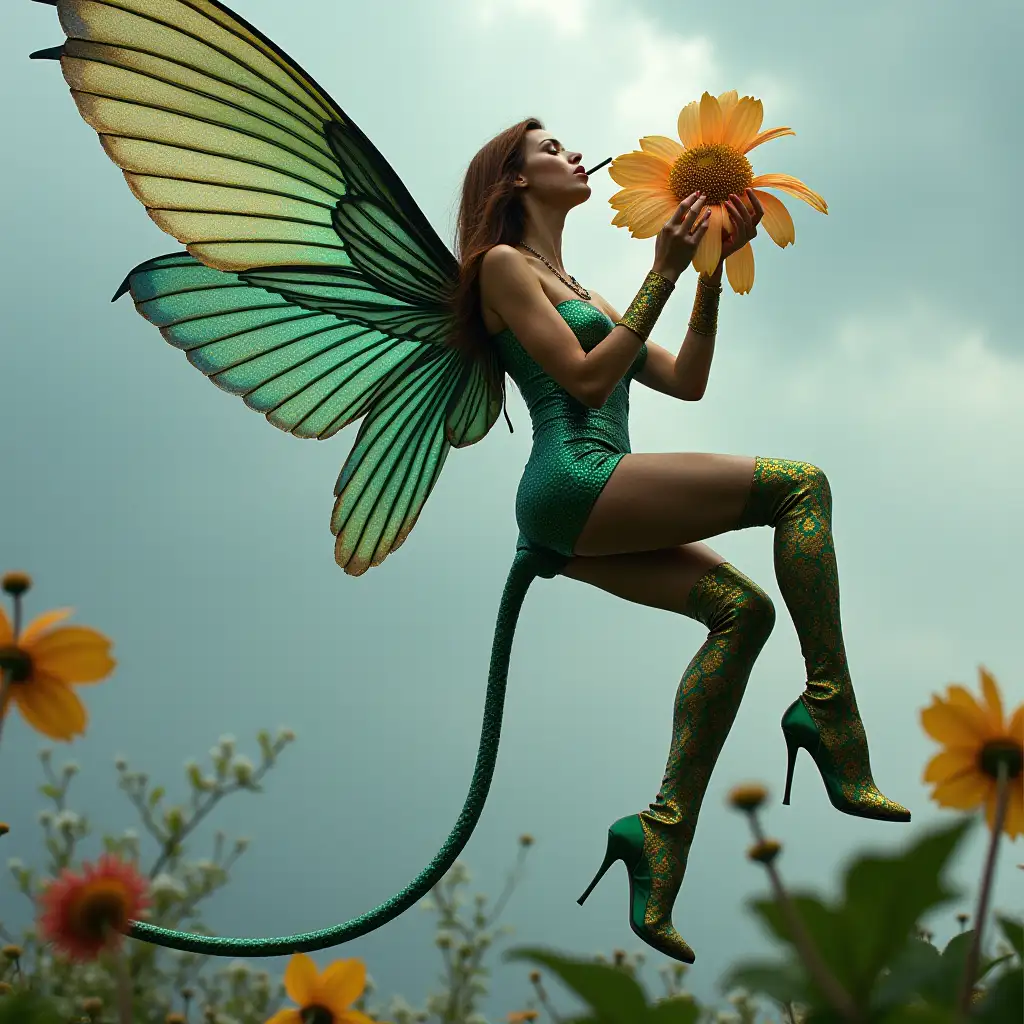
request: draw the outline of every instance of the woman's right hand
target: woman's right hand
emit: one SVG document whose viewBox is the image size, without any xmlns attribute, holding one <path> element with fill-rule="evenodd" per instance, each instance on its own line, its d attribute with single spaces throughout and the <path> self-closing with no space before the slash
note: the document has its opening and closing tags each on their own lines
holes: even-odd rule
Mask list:
<svg viewBox="0 0 1024 1024">
<path fill-rule="evenodd" d="M 682 201 L 657 236 L 653 270 L 674 281 L 691 263 L 708 227 L 710 209 L 706 205 L 706 198 L 701 192 L 694 192 Z"/>
</svg>

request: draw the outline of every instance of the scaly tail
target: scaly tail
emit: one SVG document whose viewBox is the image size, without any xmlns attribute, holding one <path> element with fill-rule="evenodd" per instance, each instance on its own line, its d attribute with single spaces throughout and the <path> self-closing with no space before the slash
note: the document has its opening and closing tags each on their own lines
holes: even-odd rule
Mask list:
<svg viewBox="0 0 1024 1024">
<path fill-rule="evenodd" d="M 484 807 L 496 764 L 510 657 L 516 624 L 528 589 L 534 577 L 552 574 L 545 570 L 543 555 L 521 547 L 516 554 L 501 597 L 493 640 L 481 735 L 474 773 L 463 809 L 451 833 L 433 860 L 400 892 L 365 914 L 333 927 L 281 937 L 259 938 L 238 938 L 216 937 L 166 929 L 138 921 L 131 922 L 128 933 L 131 937 L 164 947 L 206 955 L 240 957 L 268 957 L 315 951 L 336 946 L 376 930 L 402 914 L 426 895 L 443 877 L 461 853 L 473 833 Z"/>
</svg>

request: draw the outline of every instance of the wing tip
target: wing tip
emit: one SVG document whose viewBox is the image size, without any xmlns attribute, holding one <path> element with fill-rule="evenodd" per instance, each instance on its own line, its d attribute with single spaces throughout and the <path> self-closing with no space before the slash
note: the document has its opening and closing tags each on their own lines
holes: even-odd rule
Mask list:
<svg viewBox="0 0 1024 1024">
<path fill-rule="evenodd" d="M 64 47 L 64 43 L 57 46 L 37 50 L 29 54 L 29 60 L 52 60 L 59 61 L 63 55 Z M 37 2 L 46 2 L 46 0 L 37 0 Z"/>
<path fill-rule="evenodd" d="M 130 281 L 133 271 L 128 274 L 123 281 L 113 296 L 110 301 L 115 302 L 124 295 L 130 292 Z"/>
</svg>

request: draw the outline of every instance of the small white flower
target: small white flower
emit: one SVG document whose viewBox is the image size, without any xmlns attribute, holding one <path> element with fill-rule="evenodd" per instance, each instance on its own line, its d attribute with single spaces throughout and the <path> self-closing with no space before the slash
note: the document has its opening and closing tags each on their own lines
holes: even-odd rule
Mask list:
<svg viewBox="0 0 1024 1024">
<path fill-rule="evenodd" d="M 231 767 L 235 778 L 240 784 L 245 784 L 251 781 L 254 770 L 254 765 L 249 759 L 243 756 L 239 756 L 234 759 Z"/>
<path fill-rule="evenodd" d="M 57 813 L 53 820 L 54 827 L 60 830 L 73 831 L 81 822 L 81 817 L 73 811 L 65 809 Z"/>
<path fill-rule="evenodd" d="M 238 837 L 235 842 L 235 850 L 240 853 L 245 851 L 251 843 L 251 838 L 242 836 L 244 837 Z"/>
<path fill-rule="evenodd" d="M 25 866 L 24 862 L 19 858 L 13 857 L 8 859 L 7 866 L 10 871 L 16 873 L 24 870 Z"/>
<path fill-rule="evenodd" d="M 39 824 L 46 826 L 50 825 L 53 821 L 54 816 L 49 810 L 43 810 L 37 815 Z"/>
<path fill-rule="evenodd" d="M 139 833 L 133 828 L 128 828 L 123 831 L 123 839 L 130 843 L 137 843 L 139 839 Z"/>
<path fill-rule="evenodd" d="M 127 768 L 127 761 L 123 756 L 119 755 L 114 760 L 115 767 L 118 772 L 124 772 Z"/>
<path fill-rule="evenodd" d="M 178 879 L 167 873 L 162 872 L 151 881 L 150 886 L 151 891 L 155 896 L 168 895 L 183 898 L 187 895 L 187 887 Z"/>
<path fill-rule="evenodd" d="M 237 959 L 230 962 L 227 969 L 230 974 L 237 976 L 248 976 L 252 971 L 251 966 L 244 960 Z"/>
<path fill-rule="evenodd" d="M 735 1006 L 739 1006 L 749 1002 L 749 993 L 743 989 L 737 989 L 728 996 L 728 1001 Z"/>
<path fill-rule="evenodd" d="M 218 740 L 218 745 L 219 749 L 229 756 L 232 753 L 237 743 L 236 738 L 230 734 L 224 734 Z"/>
<path fill-rule="evenodd" d="M 70 761 L 63 766 L 63 774 L 67 777 L 71 777 L 78 773 L 80 769 L 78 763 Z"/>
<path fill-rule="evenodd" d="M 278 742 L 291 742 L 295 740 L 296 734 L 289 728 L 281 727 L 278 732 L 277 737 Z"/>
</svg>

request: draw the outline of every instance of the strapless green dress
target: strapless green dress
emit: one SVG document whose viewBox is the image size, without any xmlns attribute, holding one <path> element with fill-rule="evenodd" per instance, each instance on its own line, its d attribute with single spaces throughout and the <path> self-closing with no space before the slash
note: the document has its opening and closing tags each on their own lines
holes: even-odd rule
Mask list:
<svg viewBox="0 0 1024 1024">
<path fill-rule="evenodd" d="M 532 420 L 533 446 L 517 492 L 516 517 L 520 532 L 518 547 L 544 556 L 552 575 L 568 561 L 595 502 L 621 457 L 631 451 L 628 424 L 630 381 L 643 368 L 648 349 L 644 343 L 632 365 L 600 409 L 587 408 L 551 378 L 524 349 L 509 327 L 492 337 L 505 369 L 523 396 Z M 572 330 L 584 351 L 589 351 L 608 335 L 615 325 L 602 311 L 583 299 L 567 299 L 555 307 Z"/>
</svg>

